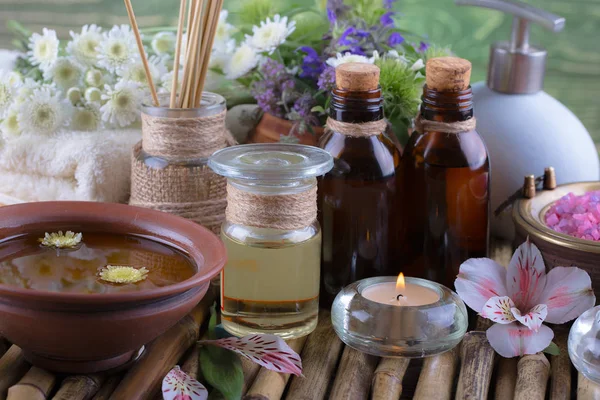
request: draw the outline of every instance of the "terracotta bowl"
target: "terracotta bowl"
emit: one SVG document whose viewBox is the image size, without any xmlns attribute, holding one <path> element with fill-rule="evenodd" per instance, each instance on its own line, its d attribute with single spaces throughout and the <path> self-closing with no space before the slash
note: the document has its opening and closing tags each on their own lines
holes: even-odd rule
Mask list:
<svg viewBox="0 0 600 400">
<path fill-rule="evenodd" d="M 142 235 L 177 248 L 188 254 L 198 267 L 197 273 L 190 278 L 177 284 L 139 292 L 94 294 L 63 293 L 25 289 L 0 284 L 0 334 L 23 349 L 26 359 L 37 366 L 58 372 L 73 373 L 89 373 L 113 369 L 127 363 L 145 345 L 174 325 L 194 308 L 206 293 L 211 279 L 219 273 L 225 264 L 226 256 L 224 245 L 214 234 L 197 224 L 169 214 L 147 209 L 118 204 L 79 202 L 39 202 L 0 207 L 0 241 L 21 234 L 63 230 Z M 0 260 L 9 256 L 0 252 Z"/>
<path fill-rule="evenodd" d="M 600 182 L 582 182 L 562 185 L 552 190 L 545 190 L 538 192 L 534 198 L 517 200 L 513 208 L 513 219 L 516 229 L 515 246 L 520 245 L 528 237 L 540 250 L 547 268 L 551 269 L 557 266 L 576 266 L 588 272 L 591 278 L 596 297 L 600 299 L 600 242 L 580 239 L 550 229 L 545 223 L 545 215 L 551 205 L 570 192 L 576 195 L 581 195 L 591 191 L 600 190 Z"/>
</svg>

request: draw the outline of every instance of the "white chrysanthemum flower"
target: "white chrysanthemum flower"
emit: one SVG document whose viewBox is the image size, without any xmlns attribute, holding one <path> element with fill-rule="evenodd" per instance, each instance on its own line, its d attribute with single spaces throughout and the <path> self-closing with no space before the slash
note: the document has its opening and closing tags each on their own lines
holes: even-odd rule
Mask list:
<svg viewBox="0 0 600 400">
<path fill-rule="evenodd" d="M 352 54 L 348 52 L 343 55 L 341 53 L 337 53 L 337 57 L 331 57 L 326 61 L 327 65 L 331 66 L 335 68 L 342 64 L 349 63 L 367 63 L 374 64 L 374 58 L 368 58 L 364 56 L 360 55 Z"/>
<path fill-rule="evenodd" d="M 68 57 L 59 57 L 51 67 L 44 72 L 44 79 L 54 82 L 60 89 L 65 90 L 71 87 L 79 85 L 81 83 L 83 72 L 81 65 L 76 62 L 74 58 Z"/>
<path fill-rule="evenodd" d="M 19 72 L 15 71 L 11 71 L 6 74 L 6 78 L 5 78 L 9 85 L 14 88 L 17 88 L 22 85 L 23 81 L 23 77 L 22 76 Z M 5 74 L 5 71 L 0 73 Z"/>
<path fill-rule="evenodd" d="M 175 48 L 176 40 L 176 35 L 172 32 L 158 32 L 153 38 L 151 44 L 153 50 L 157 55 L 161 55 L 173 53 Z"/>
<path fill-rule="evenodd" d="M 93 87 L 91 87 L 86 89 L 84 96 L 85 100 L 89 103 L 97 103 L 99 104 L 102 100 L 102 93 L 100 89 Z"/>
<path fill-rule="evenodd" d="M 209 65 L 210 69 L 218 69 L 224 71 L 233 54 L 235 50 L 236 43 L 234 39 L 232 39 L 219 46 L 214 47 L 210 58 Z"/>
<path fill-rule="evenodd" d="M 236 32 L 236 28 L 232 25 L 227 22 L 228 14 L 228 10 L 222 10 L 219 16 L 219 20 L 215 34 L 215 37 L 213 49 L 220 46 L 226 44 L 230 40 L 232 35 Z"/>
<path fill-rule="evenodd" d="M 4 139 L 7 140 L 11 138 L 17 137 L 21 134 L 21 130 L 18 121 L 18 108 L 13 106 L 6 113 L 5 117 L 2 122 L 0 126 L 0 130 Z"/>
<path fill-rule="evenodd" d="M 71 103 L 71 104 L 75 105 L 79 103 L 82 99 L 83 95 L 81 91 L 78 87 L 72 87 L 68 89 L 66 97 Z"/>
<path fill-rule="evenodd" d="M 422 59 L 418 59 L 411 67 L 411 70 L 414 71 L 419 71 L 425 67 L 425 65 Z"/>
<path fill-rule="evenodd" d="M 67 99 L 61 99 L 60 92 L 55 91 L 47 87 L 34 89 L 32 94 L 25 101 L 19 105 L 18 116 L 18 123 L 23 133 L 32 134 L 51 134 L 56 132 L 66 124 L 70 115 L 71 106 Z"/>
<path fill-rule="evenodd" d="M 85 76 L 84 81 L 87 86 L 94 87 L 100 87 L 104 85 L 105 83 L 103 74 L 100 70 L 92 68 L 85 73 Z"/>
<path fill-rule="evenodd" d="M 287 17 L 282 17 L 278 14 L 273 17 L 273 22 L 268 17 L 266 21 L 262 21 L 260 26 L 253 26 L 253 36 L 246 35 L 246 42 L 260 52 L 268 52 L 270 55 L 279 46 L 284 43 L 290 34 L 293 33 L 296 28 L 296 22 L 294 21 L 289 22 Z"/>
<path fill-rule="evenodd" d="M 112 89 L 109 85 L 105 86 L 106 94 L 102 94 L 102 100 L 106 102 L 100 109 L 103 121 L 120 127 L 125 127 L 136 121 L 140 115 L 143 97 L 143 93 L 138 83 L 130 81 L 121 80 Z"/>
<path fill-rule="evenodd" d="M 260 60 L 260 56 L 255 49 L 245 42 L 239 47 L 237 48 L 230 58 L 224 71 L 228 79 L 236 79 L 245 75 L 258 65 Z"/>
<path fill-rule="evenodd" d="M 13 73 L 4 70 L 0 70 L 0 117 L 4 116 L 6 112 L 15 100 L 18 90 L 21 85 L 20 81 L 16 80 Z"/>
<path fill-rule="evenodd" d="M 113 73 L 119 71 L 130 64 L 134 63 L 139 56 L 134 35 L 128 25 L 122 25 L 120 26 L 114 26 L 110 31 L 103 33 L 103 39 L 98 48 L 98 60 L 97 65 Z"/>
<path fill-rule="evenodd" d="M 136 82 L 145 87 L 149 87 L 144 66 L 141 60 L 139 58 L 138 60 L 122 69 L 118 74 L 123 80 Z M 161 76 L 167 73 L 167 69 L 162 58 L 153 56 L 148 59 L 148 64 L 152 80 L 155 84 L 160 81 Z"/>
<path fill-rule="evenodd" d="M 165 74 L 161 78 L 161 83 L 159 87 L 159 93 L 171 93 L 173 85 L 174 75 L 174 70 Z M 183 75 L 183 70 L 179 68 L 178 76 L 177 89 L 178 94 L 181 90 Z"/>
<path fill-rule="evenodd" d="M 43 71 L 44 71 L 51 67 L 58 57 L 59 41 L 54 30 L 43 28 L 43 36 L 37 33 L 33 33 L 29 40 L 29 50 L 28 52 L 29 60 L 33 65 L 38 66 Z"/>
<path fill-rule="evenodd" d="M 67 45 L 66 49 L 67 53 L 75 57 L 81 64 L 88 66 L 94 65 L 97 61 L 98 53 L 98 48 L 103 39 L 102 33 L 102 29 L 94 24 L 90 25 L 84 25 L 82 28 L 81 33 L 76 33 L 70 30 L 70 35 L 72 39 Z"/>
<path fill-rule="evenodd" d="M 101 115 L 98 107 L 94 104 L 87 104 L 82 107 L 78 107 L 74 110 L 73 115 L 71 121 L 71 125 L 72 129 L 82 131 L 94 131 L 98 129 L 101 125 Z"/>
</svg>

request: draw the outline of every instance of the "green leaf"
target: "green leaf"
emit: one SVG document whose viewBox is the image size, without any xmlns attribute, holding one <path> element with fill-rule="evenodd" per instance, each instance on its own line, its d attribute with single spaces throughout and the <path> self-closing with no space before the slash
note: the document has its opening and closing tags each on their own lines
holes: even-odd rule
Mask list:
<svg viewBox="0 0 600 400">
<path fill-rule="evenodd" d="M 326 112 L 323 106 L 317 105 L 319 106 L 314 106 L 311 110 L 311 112 L 323 113 L 324 114 Z"/>
<path fill-rule="evenodd" d="M 241 399 L 244 379 L 241 362 L 237 354 L 223 348 L 212 346 L 203 346 L 200 350 L 199 358 L 201 370 L 204 377 L 211 386 L 216 389 L 228 400 L 237 400 Z"/>
<path fill-rule="evenodd" d="M 549 346 L 545 349 L 544 348 L 543 352 L 554 356 L 558 356 L 560 354 L 560 350 L 557 345 L 553 342 L 551 342 Z"/>
</svg>

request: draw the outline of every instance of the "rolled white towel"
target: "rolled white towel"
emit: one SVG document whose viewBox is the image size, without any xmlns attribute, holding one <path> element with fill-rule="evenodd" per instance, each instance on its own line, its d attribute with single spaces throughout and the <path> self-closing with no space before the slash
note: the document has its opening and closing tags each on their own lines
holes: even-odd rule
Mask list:
<svg viewBox="0 0 600 400">
<path fill-rule="evenodd" d="M 0 193 L 26 201 L 63 200 L 76 200 L 118 202 L 126 202 L 129 196 L 131 163 L 131 150 L 135 143 L 140 140 L 141 134 L 139 128 L 126 130 L 109 130 L 93 132 L 73 132 L 65 131 L 50 137 L 24 136 L 6 142 L 0 150 Z"/>
</svg>

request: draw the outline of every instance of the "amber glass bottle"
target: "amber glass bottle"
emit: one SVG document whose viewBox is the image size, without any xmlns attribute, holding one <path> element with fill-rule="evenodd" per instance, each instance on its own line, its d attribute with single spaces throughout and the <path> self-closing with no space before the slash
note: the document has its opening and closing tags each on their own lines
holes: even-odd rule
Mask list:
<svg viewBox="0 0 600 400">
<path fill-rule="evenodd" d="M 383 115 L 381 90 L 379 86 L 379 68 L 369 64 L 344 64 L 336 69 L 337 87 L 332 91 L 327 134 L 320 140 L 320 146 L 334 157 L 334 168 L 319 181 L 319 216 L 323 236 L 321 286 L 321 306 L 328 306 L 343 287 L 359 279 L 372 276 L 398 274 L 399 269 L 397 252 L 399 237 L 399 215 L 397 205 L 397 176 L 400 159 L 400 153 L 392 140 L 386 133 L 386 126 Z"/>
<path fill-rule="evenodd" d="M 471 257 L 483 257 L 487 256 L 489 237 L 489 161 L 485 144 L 474 128 L 472 92 L 469 83 L 471 65 L 467 60 L 451 57 L 430 59 L 426 66 L 427 82 L 423 92 L 422 104 L 416 130 L 411 136 L 404 151 L 400 179 L 400 185 L 403 196 L 401 200 L 403 235 L 400 243 L 403 250 L 403 268 L 408 275 L 423 277 L 439 282 L 452 288 L 461 263 Z M 437 124 L 437 128 L 431 121 L 452 125 Z"/>
</svg>

